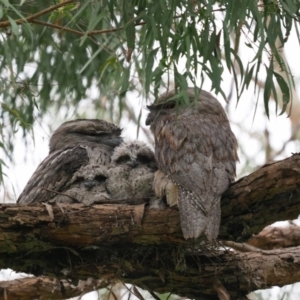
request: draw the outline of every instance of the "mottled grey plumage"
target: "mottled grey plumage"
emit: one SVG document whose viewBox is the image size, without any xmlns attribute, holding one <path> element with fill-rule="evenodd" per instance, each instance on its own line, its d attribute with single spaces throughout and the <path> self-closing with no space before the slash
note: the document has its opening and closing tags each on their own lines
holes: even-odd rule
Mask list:
<svg viewBox="0 0 300 300">
<path fill-rule="evenodd" d="M 123 142 L 120 146 L 115 148 L 112 158 L 112 162 L 108 171 L 106 187 L 111 196 L 112 199 L 141 198 L 149 197 L 153 195 L 152 186 L 155 171 L 157 170 L 154 153 L 146 144 L 140 141 L 133 141 L 131 142 Z"/>
<path fill-rule="evenodd" d="M 36 202 L 45 202 L 49 200 L 63 202 L 84 202 L 87 200 L 91 203 L 96 197 L 106 196 L 105 185 L 107 165 L 110 164 L 111 158 L 114 148 L 124 140 L 120 137 L 121 129 L 113 124 L 102 120 L 94 119 L 81 119 L 63 123 L 53 134 L 50 140 L 49 148 L 50 148 L 49 154 L 39 166 L 30 179 L 17 201 L 18 203 L 25 204 Z"/>
<path fill-rule="evenodd" d="M 178 189 L 176 185 L 160 170 L 157 170 L 154 175 L 153 188 L 154 191 L 156 196 L 160 199 L 166 199 L 167 204 L 171 207 L 175 205 L 178 205 Z"/>
<path fill-rule="evenodd" d="M 75 146 L 82 144 L 101 144 L 106 145 L 113 148 L 119 145 L 123 140 L 120 136 L 122 130 L 118 127 L 112 123 L 107 122 L 103 120 L 95 119 L 78 119 L 63 123 L 61 126 L 56 129 L 50 139 L 49 146 L 49 154 L 55 151 L 67 148 L 69 148 L 74 145 Z"/>
<path fill-rule="evenodd" d="M 164 94 L 152 105 L 148 106 L 150 112 L 146 121 L 155 137 L 155 154 L 159 168 L 177 187 L 177 196 L 180 213 L 182 230 L 185 238 L 196 238 L 205 233 L 209 241 L 215 240 L 218 235 L 221 215 L 220 202 L 221 196 L 235 177 L 235 166 L 238 159 L 237 152 L 237 141 L 231 130 L 226 114 L 219 102 L 209 93 L 204 91 L 199 92 L 193 88 L 187 88 L 187 100 L 183 96 L 172 99 L 176 94 L 175 89 Z M 198 93 L 197 100 L 195 96 L 195 90 Z"/>
</svg>

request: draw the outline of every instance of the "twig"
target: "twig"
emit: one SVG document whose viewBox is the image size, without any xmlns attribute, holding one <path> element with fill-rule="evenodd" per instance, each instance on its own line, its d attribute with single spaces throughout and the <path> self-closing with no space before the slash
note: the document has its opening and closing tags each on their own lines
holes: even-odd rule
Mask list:
<svg viewBox="0 0 300 300">
<path fill-rule="evenodd" d="M 75 30 L 65 27 L 61 26 L 46 22 L 35 20 L 30 20 L 30 23 L 33 23 L 41 25 L 58 29 L 62 31 L 65 31 L 73 33 L 78 35 L 83 36 L 86 34 L 87 36 L 91 36 L 93 35 L 106 33 L 115 32 L 124 29 L 124 26 L 107 29 L 99 30 L 95 30 L 88 32 L 87 33 Z M 144 20 L 143 22 L 139 22 L 134 25 L 137 26 L 138 26 L 146 24 L 146 23 Z"/>
<path fill-rule="evenodd" d="M 84 35 L 84 32 L 79 31 L 65 27 L 50 23 L 36 20 L 31 20 L 30 22 L 35 24 L 42 25 L 46 27 L 49 27 L 57 29 L 61 31 L 65 31 L 69 32 L 82 36 Z"/>
<path fill-rule="evenodd" d="M 19 24 L 32 21 L 34 19 L 46 14 L 59 8 L 65 6 L 70 3 L 74 2 L 74 0 L 66 0 L 66 1 L 50 7 L 37 13 L 30 16 L 26 18 L 15 20 L 16 23 Z M 3 27 L 8 27 L 11 25 L 10 21 L 2 21 L 4 22 L 0 22 L 0 28 Z"/>
<path fill-rule="evenodd" d="M 26 18 L 22 19 L 15 20 L 16 24 L 21 24 L 25 22 L 37 24 L 42 25 L 48 27 L 54 28 L 59 30 L 64 31 L 70 32 L 81 36 L 87 35 L 88 36 L 119 31 L 124 29 L 124 26 L 111 28 L 110 29 L 96 30 L 91 31 L 86 33 L 61 26 L 46 22 L 35 20 L 35 19 L 56 9 L 70 3 L 74 2 L 74 0 L 67 0 L 63 2 L 54 6 L 48 8 L 42 11 L 32 15 Z M 0 28 L 3 27 L 7 27 L 11 26 L 10 22 L 8 21 L 3 21 L 5 22 L 0 22 Z M 147 23 L 145 21 L 141 21 L 134 24 L 134 26 L 139 26 L 144 25 Z M 181 15 L 176 16 L 172 19 L 176 19 L 182 17 L 182 13 Z"/>
</svg>

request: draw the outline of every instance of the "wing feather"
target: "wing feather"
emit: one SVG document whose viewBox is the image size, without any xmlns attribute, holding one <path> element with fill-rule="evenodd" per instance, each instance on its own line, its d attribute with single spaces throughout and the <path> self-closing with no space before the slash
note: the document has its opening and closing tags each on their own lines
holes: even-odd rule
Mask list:
<svg viewBox="0 0 300 300">
<path fill-rule="evenodd" d="M 30 179 L 23 191 L 18 198 L 17 203 L 26 204 L 37 202 L 46 202 L 58 194 L 54 192 L 60 192 L 64 190 L 75 172 L 84 165 L 88 163 L 89 159 L 86 149 L 80 146 L 76 146 L 69 149 L 60 150 L 53 152 L 43 160 Z"/>
</svg>

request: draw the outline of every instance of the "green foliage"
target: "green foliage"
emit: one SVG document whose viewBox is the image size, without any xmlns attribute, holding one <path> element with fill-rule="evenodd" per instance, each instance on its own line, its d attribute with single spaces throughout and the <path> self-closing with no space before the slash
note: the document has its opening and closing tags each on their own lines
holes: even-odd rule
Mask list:
<svg viewBox="0 0 300 300">
<path fill-rule="evenodd" d="M 25 134 L 37 118 L 42 118 L 49 110 L 74 107 L 85 97 L 87 89 L 96 83 L 102 97 L 106 96 L 110 100 L 103 106 L 101 101 L 94 101 L 95 110 L 106 110 L 114 120 L 114 106 L 118 105 L 119 110 L 122 114 L 122 100 L 128 90 L 139 89 L 147 96 L 150 92 L 157 96 L 159 88 L 172 82 L 180 89 L 192 84 L 201 86 L 204 80 L 210 80 L 212 90 L 226 97 L 221 85 L 225 68 L 227 68 L 233 75 L 238 98 L 254 78 L 256 84 L 261 70 L 266 70 L 267 75 L 264 94 L 265 110 L 269 114 L 268 104 L 271 93 L 278 104 L 277 85 L 282 93 L 283 113 L 290 98 L 290 90 L 293 85 L 293 78 L 280 55 L 293 27 L 299 25 L 300 13 L 300 0 L 265 0 L 261 2 L 249 0 L 203 0 L 197 1 L 183 0 L 162 0 L 158 1 L 144 0 L 110 0 L 94 1 L 90 0 L 74 1 L 56 1 L 57 7 L 48 1 L 14 1 L 0 0 L 0 27 L 2 27 L 0 52 L 1 128 L 12 128 L 0 143 L 7 153 L 11 153 L 13 133 L 20 126 Z M 245 60 L 238 51 L 243 35 L 247 41 L 246 45 L 253 50 L 253 56 Z M 278 64 L 287 78 L 274 71 L 274 64 Z M 166 75 L 168 82 L 164 83 L 161 77 Z M 269 63 L 265 64 L 263 56 L 267 56 Z M 277 45 L 280 40 L 280 49 Z"/>
</svg>

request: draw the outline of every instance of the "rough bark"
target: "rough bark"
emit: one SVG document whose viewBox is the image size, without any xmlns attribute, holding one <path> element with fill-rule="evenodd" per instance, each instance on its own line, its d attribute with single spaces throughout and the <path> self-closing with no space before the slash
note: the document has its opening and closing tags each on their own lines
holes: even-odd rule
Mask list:
<svg viewBox="0 0 300 300">
<path fill-rule="evenodd" d="M 55 278 L 51 278 L 43 276 L 37 277 L 31 277 L 18 279 L 9 281 L 5 281 L 0 283 L 0 300 L 10 300 L 14 299 L 18 300 L 39 299 L 64 299 L 79 296 L 96 289 L 99 288 L 99 289 L 107 286 L 107 281 L 97 280 L 90 278 L 85 281 L 80 281 L 76 286 L 71 282 L 67 280 L 59 280 Z"/>
<path fill-rule="evenodd" d="M 64 254 L 60 251 L 37 255 L 31 265 L 38 264 L 44 260 L 48 260 L 45 267 L 49 272 L 52 263 L 52 272 L 56 267 L 55 274 L 60 280 L 52 280 L 43 277 L 11 282 L 0 282 L 0 299 L 5 299 L 5 295 L 9 295 L 8 299 L 31 299 L 43 296 L 47 299 L 63 299 L 81 294 L 85 291 L 91 291 L 98 287 L 104 287 L 111 283 L 120 281 L 133 284 L 144 289 L 160 293 L 168 292 L 195 299 L 218 299 L 218 292 L 215 288 L 217 282 L 223 286 L 226 292 L 233 299 L 245 299 L 245 295 L 251 291 L 270 287 L 274 285 L 280 286 L 298 281 L 300 274 L 300 251 L 299 247 L 269 251 L 241 253 L 226 251 L 212 251 L 204 253 L 187 252 L 183 255 L 182 248 L 178 247 L 139 246 L 139 248 L 128 246 L 126 250 L 118 249 L 108 249 L 104 247 L 87 251 L 76 252 L 66 249 Z M 77 282 L 79 278 L 90 278 L 83 288 Z M 68 278 L 68 280 L 61 280 L 62 277 Z M 96 278 L 102 278 L 98 282 Z"/>
<path fill-rule="evenodd" d="M 89 277 L 102 280 L 101 285 L 119 280 L 158 292 L 169 292 L 197 299 L 217 299 L 218 286 L 225 287 L 232 299 L 240 299 L 250 291 L 275 285 L 282 285 L 298 281 L 300 269 L 299 264 L 300 258 L 296 248 L 268 252 L 236 253 L 213 250 L 199 242 L 185 241 L 182 236 L 179 221 L 179 215 L 177 209 L 154 210 L 144 209 L 144 205 L 123 205 L 111 204 L 86 207 L 77 204 L 73 205 L 51 206 L 41 204 L 32 206 L 1 205 L 0 210 L 0 269 L 9 267 L 15 270 L 40 275 L 71 280 L 76 286 L 79 279 L 85 280 Z M 226 240 L 244 241 L 254 233 L 258 233 L 265 226 L 277 220 L 293 219 L 298 216 L 300 209 L 300 155 L 294 155 L 288 159 L 268 165 L 234 183 L 222 198 L 222 222 L 220 238 Z M 21 299 L 13 296 L 12 288 L 6 287 L 5 291 L 11 293 L 9 299 Z M 61 292 L 61 299 L 66 298 L 66 293 Z M 0 288 L 5 288 L 0 282 Z M 37 292 L 42 293 L 42 287 Z M 58 299 L 57 293 L 53 298 Z"/>
<path fill-rule="evenodd" d="M 270 250 L 275 249 L 285 248 L 299 246 L 300 244 L 300 227 L 297 225 L 290 222 L 289 226 L 281 228 L 281 227 L 268 226 L 262 230 L 259 234 L 252 237 L 246 242 L 250 245 L 260 249 Z"/>
<path fill-rule="evenodd" d="M 223 196 L 222 201 L 222 224 L 219 238 L 229 240 L 242 241 L 246 240 L 254 234 L 259 233 L 264 227 L 277 221 L 294 219 L 298 217 L 300 209 L 300 154 L 295 154 L 289 158 L 266 165 L 254 172 L 248 176 L 244 177 L 233 184 Z"/>
</svg>

